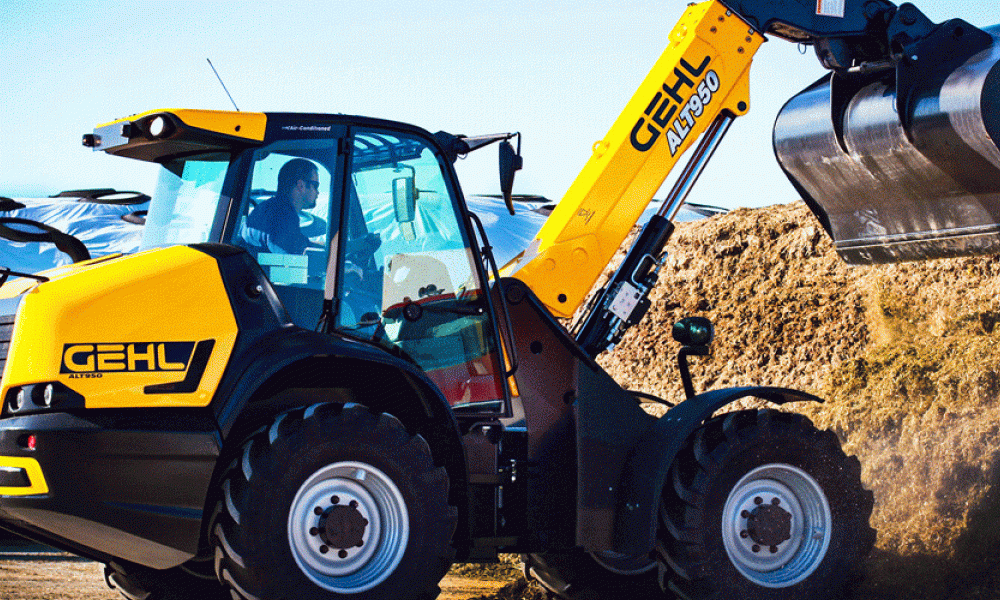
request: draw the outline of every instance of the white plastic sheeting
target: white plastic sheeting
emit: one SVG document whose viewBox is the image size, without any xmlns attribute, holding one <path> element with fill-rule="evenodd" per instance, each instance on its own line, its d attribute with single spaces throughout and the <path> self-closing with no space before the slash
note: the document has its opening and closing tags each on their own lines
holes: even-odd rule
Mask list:
<svg viewBox="0 0 1000 600">
<path fill-rule="evenodd" d="M 81 240 L 94 258 L 108 254 L 134 252 L 140 247 L 143 227 L 123 220 L 123 216 L 148 209 L 148 204 L 119 205 L 82 201 L 78 198 L 13 198 L 25 207 L 12 210 L 0 210 L 0 217 L 14 217 L 44 223 Z M 528 246 L 548 216 L 552 205 L 541 199 L 526 201 L 515 200 L 515 216 L 510 216 L 502 199 L 489 196 L 472 195 L 467 198 L 469 208 L 481 218 L 499 265 L 503 266 Z M 0 266 L 31 273 L 71 263 L 70 258 L 50 243 L 13 242 L 0 237 Z M 690 221 L 721 212 L 719 208 L 696 206 L 684 206 L 678 215 L 677 221 Z M 660 207 L 654 200 L 639 222 L 644 221 Z M 7 225 L 27 231 L 33 230 L 17 225 Z"/>
<path fill-rule="evenodd" d="M 138 249 L 142 235 L 142 226 L 125 221 L 122 217 L 148 208 L 148 201 L 140 204 L 120 205 L 83 201 L 79 198 L 11 198 L 15 202 L 25 207 L 12 210 L 0 210 L 0 218 L 7 217 L 24 219 L 43 223 L 79 239 L 94 258 L 108 254 L 132 252 Z M 71 257 L 58 250 L 52 243 L 27 242 L 16 242 L 0 237 L 0 267 L 8 267 L 16 271 L 32 273 L 72 263 Z M 15 224 L 7 224 L 9 228 L 27 232 L 39 232 L 36 228 Z"/>
</svg>

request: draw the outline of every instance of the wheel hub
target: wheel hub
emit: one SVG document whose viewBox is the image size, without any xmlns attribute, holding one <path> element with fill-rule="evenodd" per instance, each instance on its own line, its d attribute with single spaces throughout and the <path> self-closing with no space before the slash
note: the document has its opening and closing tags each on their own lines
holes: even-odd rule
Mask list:
<svg viewBox="0 0 1000 600">
<path fill-rule="evenodd" d="M 369 590 L 389 576 L 402 559 L 409 536 L 409 519 L 405 501 L 397 487 L 385 473 L 365 463 L 344 461 L 332 464 L 320 469 L 304 482 L 293 500 L 289 511 L 288 532 L 290 547 L 294 558 L 304 574 L 324 589 L 337 593 L 354 594 Z"/>
<path fill-rule="evenodd" d="M 326 510 L 320 519 L 318 527 L 322 541 L 330 547 L 340 550 L 364 546 L 365 533 L 369 522 L 357 508 L 359 503 L 353 499 L 348 505 L 335 504 Z"/>
<path fill-rule="evenodd" d="M 761 504 L 751 512 L 747 519 L 747 534 L 758 545 L 770 547 L 775 547 L 791 539 L 792 515 L 780 506 L 780 498 L 774 497 L 769 504 Z"/>
</svg>

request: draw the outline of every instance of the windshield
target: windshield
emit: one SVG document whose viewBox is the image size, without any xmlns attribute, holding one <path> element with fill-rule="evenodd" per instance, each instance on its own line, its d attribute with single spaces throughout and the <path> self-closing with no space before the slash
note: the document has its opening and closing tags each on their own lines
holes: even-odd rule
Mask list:
<svg viewBox="0 0 1000 600">
<path fill-rule="evenodd" d="M 151 200 L 143 235 L 141 250 L 180 244 L 189 244 L 209 241 L 212 227 L 219 205 L 223 183 L 230 159 L 229 154 L 213 154 L 186 158 L 166 163 L 160 173 L 157 186 Z"/>
</svg>

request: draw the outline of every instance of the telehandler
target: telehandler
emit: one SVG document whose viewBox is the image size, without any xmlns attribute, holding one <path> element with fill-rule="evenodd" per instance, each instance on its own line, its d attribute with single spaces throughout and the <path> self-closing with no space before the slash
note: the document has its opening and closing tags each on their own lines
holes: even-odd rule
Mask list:
<svg viewBox="0 0 1000 600">
<path fill-rule="evenodd" d="M 668 36 L 668 47 L 528 249 L 500 271 L 478 217 L 467 209 L 453 166 L 457 157 L 498 141 L 502 190 L 507 198 L 521 161 L 510 133 L 468 138 L 383 120 L 341 115 L 154 110 L 96 127 L 83 144 L 110 154 L 162 164 L 139 253 L 106 257 L 36 274 L 0 273 L 0 524 L 7 529 L 104 563 L 107 582 L 131 600 L 361 598 L 395 600 L 433 598 L 452 562 L 492 561 L 501 553 L 522 553 L 526 572 L 556 596 L 571 599 L 677 596 L 683 598 L 837 598 L 851 592 L 876 537 L 869 523 L 874 497 L 861 486 L 859 461 L 844 454 L 836 435 L 789 411 L 732 409 L 731 403 L 752 396 L 776 404 L 822 400 L 804 392 L 770 386 L 695 391 L 687 358 L 709 354 L 712 324 L 696 315 L 673 325 L 686 400 L 654 419 L 639 406 L 648 396 L 623 389 L 594 361 L 645 314 L 675 214 L 731 122 L 747 111 L 749 62 L 766 34 L 812 45 L 831 74 L 792 101 L 775 130 L 778 155 L 794 183 L 836 238 L 863 213 L 850 188 L 882 184 L 901 203 L 930 192 L 892 184 L 904 169 L 876 168 L 896 150 L 871 144 L 861 156 L 846 140 L 855 103 L 900 106 L 899 115 L 862 111 L 875 134 L 896 129 L 972 155 L 949 110 L 961 104 L 963 127 L 983 130 L 996 153 L 996 103 L 968 108 L 998 84 L 995 36 L 957 20 L 934 26 L 913 7 L 876 0 L 761 1 L 712 0 L 691 6 Z M 691 148 L 691 157 L 660 212 L 646 224 L 615 274 L 587 303 L 587 294 L 679 157 Z M 302 251 L 275 242 L 285 236 L 269 229 L 294 209 Z M 876 253 L 886 239 L 868 234 L 841 251 Z M 825 167 L 825 153 L 836 153 L 851 169 Z M 953 77 L 970 69 L 987 75 L 948 86 Z M 585 306 L 570 330 L 559 324 Z M 939 152 L 925 161 L 947 171 Z"/>
</svg>

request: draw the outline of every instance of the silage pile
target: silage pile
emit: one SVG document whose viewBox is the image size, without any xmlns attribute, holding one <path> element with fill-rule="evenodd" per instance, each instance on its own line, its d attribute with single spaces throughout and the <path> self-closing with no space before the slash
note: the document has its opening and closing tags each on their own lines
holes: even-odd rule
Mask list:
<svg viewBox="0 0 1000 600">
<path fill-rule="evenodd" d="M 797 404 L 785 408 L 807 413 L 819 427 L 835 429 L 848 452 L 862 459 L 864 484 L 876 494 L 872 525 L 879 531 L 876 549 L 868 564 L 868 578 L 856 598 L 949 600 L 998 597 L 1000 590 L 1000 375 L 1000 257 L 977 257 L 869 267 L 850 267 L 838 258 L 827 235 L 803 203 L 741 210 L 706 220 L 680 224 L 668 247 L 669 257 L 652 296 L 653 308 L 613 351 L 597 359 L 624 387 L 657 395 L 676 403 L 683 398 L 675 357 L 679 346 L 671 337 L 670 326 L 685 315 L 707 316 L 717 327 L 712 357 L 691 359 L 696 389 L 750 385 L 775 385 L 803 389 L 827 399 L 823 405 Z M 526 588 L 522 579 L 497 594 L 495 599 L 542 597 L 535 584 Z M 746 407 L 766 406 L 762 401 L 747 401 Z"/>
<path fill-rule="evenodd" d="M 614 351 L 598 359 L 623 386 L 677 401 L 683 397 L 675 361 L 678 344 L 671 339 L 670 326 L 685 315 L 705 315 L 716 324 L 716 340 L 711 358 L 691 359 L 696 389 L 761 384 L 801 388 L 828 399 L 824 405 L 794 405 L 791 409 L 805 412 L 821 427 L 835 429 L 849 453 L 857 454 L 864 465 L 863 480 L 877 498 L 872 524 L 879 531 L 877 560 L 893 569 L 974 573 L 983 584 L 993 569 L 1000 526 L 996 484 L 1000 428 L 1000 257 L 978 257 L 870 267 L 850 267 L 839 260 L 828 237 L 803 203 L 745 210 L 680 226 L 668 247 L 670 255 L 651 298 L 654 306 L 641 325 L 630 331 Z"/>
</svg>

